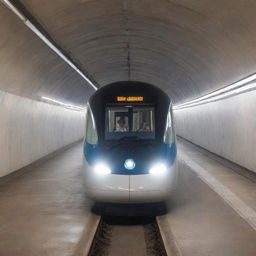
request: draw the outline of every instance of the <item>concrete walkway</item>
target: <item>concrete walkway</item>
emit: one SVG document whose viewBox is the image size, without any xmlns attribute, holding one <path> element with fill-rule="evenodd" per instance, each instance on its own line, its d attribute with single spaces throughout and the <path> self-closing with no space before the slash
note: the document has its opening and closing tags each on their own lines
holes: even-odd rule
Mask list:
<svg viewBox="0 0 256 256">
<path fill-rule="evenodd" d="M 78 144 L 73 147 L 62 152 L 42 163 L 35 165 L 22 175 L 0 185 L 0 255 L 7 256 L 31 256 L 44 255 L 55 256 L 82 255 L 83 252 L 88 250 L 99 220 L 99 216 L 93 215 L 90 211 L 91 203 L 84 195 L 80 169 L 82 162 L 82 145 Z"/>
<path fill-rule="evenodd" d="M 209 154 L 204 153 L 196 147 L 179 139 L 178 147 L 179 157 L 179 179 L 177 193 L 170 199 L 169 204 L 170 209 L 168 214 L 157 218 L 164 236 L 165 243 L 172 255 L 195 256 L 252 256 L 256 255 L 256 231 L 254 227 L 256 206 L 256 185 L 252 173 L 251 177 L 244 170 L 244 176 L 242 170 L 238 171 L 231 168 L 232 165 L 217 161 L 216 157 Z"/>
</svg>

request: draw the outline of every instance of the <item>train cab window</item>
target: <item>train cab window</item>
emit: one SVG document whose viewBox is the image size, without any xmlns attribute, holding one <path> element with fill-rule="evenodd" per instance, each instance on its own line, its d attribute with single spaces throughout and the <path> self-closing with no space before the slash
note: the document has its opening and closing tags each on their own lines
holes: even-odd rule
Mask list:
<svg viewBox="0 0 256 256">
<path fill-rule="evenodd" d="M 98 143 L 98 137 L 96 128 L 95 121 L 93 117 L 92 112 L 89 106 L 88 106 L 86 118 L 86 126 L 85 141 L 90 144 L 95 145 Z"/>
<path fill-rule="evenodd" d="M 154 107 L 150 106 L 125 106 L 123 107 L 117 106 L 106 107 L 105 121 L 106 119 L 105 126 L 105 139 L 109 140 L 114 139 L 120 139 L 123 137 L 129 138 L 129 137 L 133 138 L 144 139 L 154 139 L 155 135 L 155 126 Z"/>
<path fill-rule="evenodd" d="M 118 108 L 107 108 L 106 115 L 107 113 L 106 120 L 108 120 L 106 123 L 106 128 L 108 132 L 128 132 L 129 130 L 128 111 L 128 109 L 126 108 L 122 108 L 116 107 Z"/>
<path fill-rule="evenodd" d="M 133 108 L 132 132 L 154 132 L 154 109 L 152 108 L 145 108 L 139 107 L 137 108 Z"/>
</svg>

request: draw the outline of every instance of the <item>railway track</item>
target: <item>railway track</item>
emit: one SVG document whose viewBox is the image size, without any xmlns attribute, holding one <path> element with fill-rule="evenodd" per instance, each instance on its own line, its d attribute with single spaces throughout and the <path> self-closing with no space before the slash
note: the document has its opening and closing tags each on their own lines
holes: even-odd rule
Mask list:
<svg viewBox="0 0 256 256">
<path fill-rule="evenodd" d="M 121 255 L 126 256 L 167 256 L 163 242 L 155 217 L 115 217 L 103 216 L 99 225 L 90 250 L 89 256 L 117 256 Z"/>
</svg>

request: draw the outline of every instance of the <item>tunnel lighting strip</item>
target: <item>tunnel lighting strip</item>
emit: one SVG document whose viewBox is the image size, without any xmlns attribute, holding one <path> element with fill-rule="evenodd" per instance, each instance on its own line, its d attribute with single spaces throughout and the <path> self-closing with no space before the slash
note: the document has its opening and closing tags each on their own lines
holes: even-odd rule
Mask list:
<svg viewBox="0 0 256 256">
<path fill-rule="evenodd" d="M 216 101 L 224 98 L 243 93 L 244 92 L 251 90 L 256 89 L 256 82 L 253 80 L 256 80 L 256 74 L 252 75 L 232 84 L 221 89 L 208 94 L 198 98 L 194 100 L 189 101 L 182 104 L 176 105 L 172 108 L 175 110 L 192 107 L 194 106 L 212 102 L 212 101 Z M 249 83 L 253 81 L 255 82 L 251 83 Z"/>
<path fill-rule="evenodd" d="M 49 103 L 59 105 L 66 108 L 77 111 L 85 111 L 86 107 L 78 106 L 62 102 L 55 99 L 54 99 L 47 97 L 43 96 L 42 95 L 41 100 L 46 102 Z"/>
<path fill-rule="evenodd" d="M 72 68 L 95 90 L 97 90 L 98 89 L 90 79 L 66 56 L 61 52 L 61 50 L 56 47 L 41 31 L 24 16 L 12 3 L 11 1 L 7 0 L 0 0 L 5 5 L 22 20 L 24 24 L 36 34 L 45 44 L 49 47 L 60 57 Z"/>
</svg>

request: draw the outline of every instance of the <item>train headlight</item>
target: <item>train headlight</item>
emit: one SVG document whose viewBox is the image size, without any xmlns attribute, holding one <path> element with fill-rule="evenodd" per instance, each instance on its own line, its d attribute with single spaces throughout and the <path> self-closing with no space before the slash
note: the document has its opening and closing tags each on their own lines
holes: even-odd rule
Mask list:
<svg viewBox="0 0 256 256">
<path fill-rule="evenodd" d="M 154 166 L 149 170 L 150 174 L 155 175 L 161 175 L 165 173 L 167 169 L 166 165 L 161 163 L 157 163 L 159 164 L 152 165 Z"/>
<path fill-rule="evenodd" d="M 130 170 L 134 169 L 136 164 L 134 163 L 136 162 L 132 159 L 127 159 L 124 164 L 124 167 L 129 170 Z"/>
<path fill-rule="evenodd" d="M 103 163 L 99 163 L 95 165 L 94 170 L 97 174 L 102 175 L 107 175 L 111 173 L 111 169 L 105 164 Z"/>
</svg>

